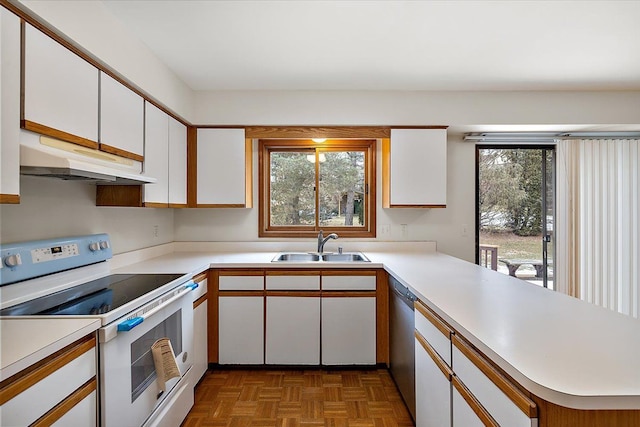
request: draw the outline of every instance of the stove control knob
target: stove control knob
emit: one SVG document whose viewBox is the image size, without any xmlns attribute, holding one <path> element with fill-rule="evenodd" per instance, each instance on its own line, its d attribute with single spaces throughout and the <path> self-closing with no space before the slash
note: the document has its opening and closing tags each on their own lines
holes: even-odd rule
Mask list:
<svg viewBox="0 0 640 427">
<path fill-rule="evenodd" d="M 20 254 L 13 254 L 15 255 L 10 255 L 5 258 L 4 260 L 4 264 L 9 267 L 15 267 L 22 264 L 21 258 Z"/>
<path fill-rule="evenodd" d="M 100 250 L 100 246 L 98 242 L 93 242 L 89 244 L 89 250 L 93 252 Z"/>
<path fill-rule="evenodd" d="M 110 248 L 109 247 L 109 242 L 107 241 L 102 241 L 99 243 L 101 251 L 102 250 Z"/>
</svg>

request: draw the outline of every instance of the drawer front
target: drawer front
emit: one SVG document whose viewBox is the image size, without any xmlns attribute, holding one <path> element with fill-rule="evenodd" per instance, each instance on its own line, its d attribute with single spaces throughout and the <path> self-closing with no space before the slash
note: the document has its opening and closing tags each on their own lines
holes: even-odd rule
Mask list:
<svg viewBox="0 0 640 427">
<path fill-rule="evenodd" d="M 364 276 L 351 275 L 347 276 L 322 276 L 322 290 L 343 290 L 347 291 L 351 290 L 358 291 L 367 290 L 376 291 L 376 276 Z"/>
<path fill-rule="evenodd" d="M 195 289 L 193 293 L 193 301 L 195 301 L 207 293 L 208 287 L 208 279 L 205 279 L 197 283 L 199 287 Z"/>
<path fill-rule="evenodd" d="M 452 382 L 453 385 L 452 390 L 452 421 L 451 425 L 454 427 L 500 427 L 487 411 L 458 379 L 454 376 Z"/>
<path fill-rule="evenodd" d="M 96 427 L 97 423 L 97 392 L 93 390 L 93 392 L 80 401 L 70 410 L 50 426 L 55 427 Z"/>
<path fill-rule="evenodd" d="M 264 290 L 264 276 L 219 276 L 219 290 L 223 291 L 226 290 L 236 290 L 240 291 L 247 290 Z"/>
<path fill-rule="evenodd" d="M 96 351 L 94 347 L 87 351 L 33 385 L 2 405 L 1 411 L 0 426 L 25 426 L 31 424 L 96 375 Z"/>
<path fill-rule="evenodd" d="M 499 425 L 517 427 L 529 427 L 537 425 L 537 410 L 535 404 L 496 370 L 485 361 L 482 356 L 458 338 L 454 338 L 453 355 L 453 365 L 454 371 L 461 381 L 479 402 L 491 415 Z"/>
<path fill-rule="evenodd" d="M 418 300 L 415 305 L 415 328 L 431 345 L 448 366 L 452 367 L 451 350 L 451 338 L 452 331 L 448 326 L 438 319 L 421 303 Z"/>
<path fill-rule="evenodd" d="M 320 275 L 268 275 L 266 278 L 266 290 L 320 290 Z"/>
</svg>

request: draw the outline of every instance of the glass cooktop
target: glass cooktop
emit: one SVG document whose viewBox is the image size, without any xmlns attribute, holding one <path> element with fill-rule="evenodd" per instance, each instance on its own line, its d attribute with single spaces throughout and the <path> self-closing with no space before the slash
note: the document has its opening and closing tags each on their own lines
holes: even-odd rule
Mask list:
<svg viewBox="0 0 640 427">
<path fill-rule="evenodd" d="M 183 276 L 179 274 L 116 274 L 97 279 L 71 288 L 0 310 L 0 316 L 41 315 L 93 315 L 106 313 L 130 302 L 150 292 Z"/>
</svg>

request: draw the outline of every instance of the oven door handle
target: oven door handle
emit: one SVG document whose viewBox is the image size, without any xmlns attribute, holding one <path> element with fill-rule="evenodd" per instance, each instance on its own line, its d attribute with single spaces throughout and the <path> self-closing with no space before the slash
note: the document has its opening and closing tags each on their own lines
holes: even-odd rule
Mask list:
<svg viewBox="0 0 640 427">
<path fill-rule="evenodd" d="M 100 342 L 106 342 L 114 338 L 120 332 L 125 332 L 130 331 L 142 323 L 147 319 L 177 300 L 184 297 L 199 286 L 197 283 L 189 282 L 183 286 L 182 290 L 157 306 L 141 315 L 126 320 L 111 327 L 108 326 L 100 330 Z"/>
</svg>

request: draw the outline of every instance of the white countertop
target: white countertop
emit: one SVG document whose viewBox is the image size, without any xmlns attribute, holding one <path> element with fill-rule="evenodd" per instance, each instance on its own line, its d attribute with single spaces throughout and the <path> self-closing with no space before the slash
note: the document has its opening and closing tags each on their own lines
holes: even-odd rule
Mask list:
<svg viewBox="0 0 640 427">
<path fill-rule="evenodd" d="M 365 252 L 372 263 L 348 265 L 363 268 L 384 268 L 412 290 L 417 296 L 529 391 L 552 403 L 578 409 L 640 409 L 640 321 L 450 256 L 433 252 Z M 346 265 L 337 263 L 271 263 L 277 252 L 175 252 L 114 270 L 123 273 L 197 273 L 208 268 L 326 268 Z"/>
<path fill-rule="evenodd" d="M 81 338 L 93 332 L 99 328 L 101 322 L 97 319 L 35 319 L 31 318 L 5 319 L 0 319 L 0 381 L 4 380 Z"/>
</svg>

